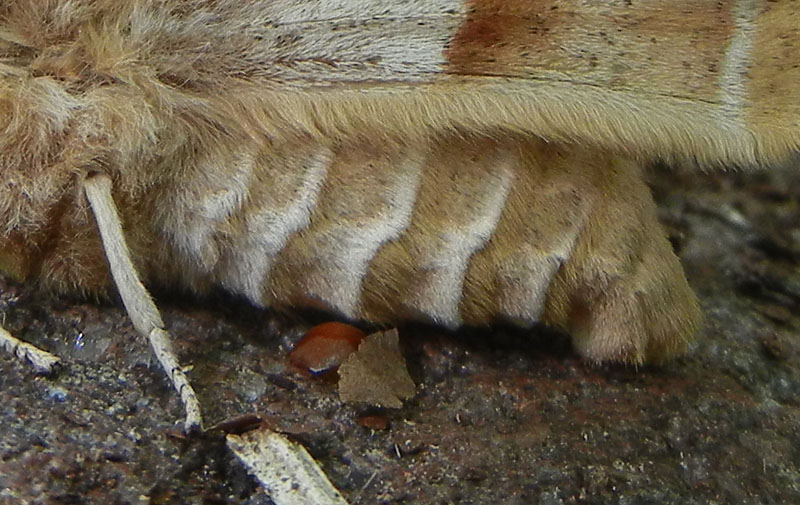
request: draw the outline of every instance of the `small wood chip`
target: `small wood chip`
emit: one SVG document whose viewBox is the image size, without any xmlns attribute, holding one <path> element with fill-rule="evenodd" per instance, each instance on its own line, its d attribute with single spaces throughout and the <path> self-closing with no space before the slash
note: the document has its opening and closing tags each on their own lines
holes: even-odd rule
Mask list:
<svg viewBox="0 0 800 505">
<path fill-rule="evenodd" d="M 240 435 L 229 434 L 226 438 L 228 446 L 262 485 L 272 501 L 277 505 L 347 505 L 346 501 L 330 482 L 316 462 L 302 446 L 271 430 L 263 428 Z"/>
<path fill-rule="evenodd" d="M 387 416 L 383 415 L 363 415 L 365 416 L 360 416 L 357 420 L 358 423 L 363 426 L 375 430 L 384 430 L 388 428 L 389 424 L 389 420 Z"/>
<path fill-rule="evenodd" d="M 255 429 L 262 423 L 262 419 L 257 413 L 248 413 L 241 415 L 226 419 L 210 428 L 208 431 L 220 431 L 226 434 L 234 434 L 239 435 L 251 430 Z"/>
</svg>

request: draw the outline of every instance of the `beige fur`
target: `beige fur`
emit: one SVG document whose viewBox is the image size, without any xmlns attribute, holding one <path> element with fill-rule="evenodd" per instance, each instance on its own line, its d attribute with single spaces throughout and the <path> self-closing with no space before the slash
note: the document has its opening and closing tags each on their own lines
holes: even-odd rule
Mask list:
<svg viewBox="0 0 800 505">
<path fill-rule="evenodd" d="M 135 262 L 148 283 L 181 284 L 199 290 L 219 284 L 262 305 L 313 305 L 382 323 L 412 316 L 453 326 L 505 319 L 527 324 L 541 320 L 573 332 L 578 349 L 591 359 L 637 361 L 663 358 L 683 349 L 698 323 L 697 305 L 654 217 L 653 205 L 636 165 L 624 158 L 746 166 L 774 163 L 796 152 L 800 143 L 800 20 L 791 1 L 655 2 L 540 2 L 488 0 L 337 0 L 134 0 L 15 0 L 0 7 L 0 266 L 7 273 L 58 291 L 106 292 L 110 281 L 98 234 L 78 183 L 92 172 L 108 173 Z"/>
</svg>

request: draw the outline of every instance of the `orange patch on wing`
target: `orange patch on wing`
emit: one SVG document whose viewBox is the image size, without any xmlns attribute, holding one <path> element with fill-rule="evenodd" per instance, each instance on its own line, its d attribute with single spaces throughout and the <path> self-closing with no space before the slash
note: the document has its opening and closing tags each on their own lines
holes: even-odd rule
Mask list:
<svg viewBox="0 0 800 505">
<path fill-rule="evenodd" d="M 733 0 L 714 2 L 693 1 L 597 2 L 580 5 L 566 0 L 533 1 L 469 0 L 467 8 L 467 18 L 444 52 L 449 64 L 447 72 L 454 74 L 498 76 L 573 82 L 619 89 L 637 90 L 646 93 L 678 95 L 701 100 L 715 100 L 718 96 L 720 75 L 725 49 L 734 33 Z"/>
<path fill-rule="evenodd" d="M 551 49 L 552 39 L 548 35 L 554 31 L 562 21 L 563 17 L 556 7 L 556 1 L 532 1 L 473 0 L 468 2 L 467 17 L 444 54 L 451 65 L 450 72 L 460 74 L 489 74 L 505 75 L 521 70 L 535 58 L 530 54 Z"/>
</svg>

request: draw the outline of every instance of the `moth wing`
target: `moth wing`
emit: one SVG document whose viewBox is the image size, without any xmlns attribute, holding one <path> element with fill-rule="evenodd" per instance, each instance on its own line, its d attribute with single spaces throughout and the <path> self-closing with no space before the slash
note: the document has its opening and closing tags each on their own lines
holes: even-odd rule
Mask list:
<svg viewBox="0 0 800 505">
<path fill-rule="evenodd" d="M 506 2 L 439 0 L 424 2 L 385 2 L 378 0 L 247 2 L 252 21 L 227 31 L 249 50 L 246 68 L 228 69 L 270 86 L 289 103 L 300 100 L 293 113 L 310 108 L 315 126 L 328 133 L 355 128 L 374 132 L 389 124 L 394 132 L 415 132 L 455 128 L 479 131 L 502 129 L 535 134 L 550 140 L 577 142 L 639 157 L 701 161 L 708 164 L 750 165 L 776 161 L 797 150 L 800 141 L 800 16 L 791 1 L 659 2 Z"/>
<path fill-rule="evenodd" d="M 557 141 L 572 142 L 646 159 L 695 160 L 707 165 L 748 165 L 774 163 L 799 150 L 800 140 L 800 14 L 791 0 L 699 2 L 684 0 L 653 2 L 603 2 L 451 0 L 388 2 L 381 0 L 267 0 L 194 2 L 127 2 L 122 7 L 96 1 L 49 12 L 34 0 L 22 0 L 7 6 L 0 17 L 0 77 L 13 89 L 30 89 L 17 83 L 22 68 L 57 79 L 48 86 L 61 89 L 57 82 L 71 82 L 96 104 L 109 103 L 128 93 L 127 103 L 97 109 L 120 117 L 97 118 L 96 123 L 124 124 L 124 117 L 141 116 L 140 125 L 157 119 L 150 116 L 194 106 L 205 121 L 251 123 L 260 131 L 281 132 L 293 129 L 325 139 L 355 134 L 419 140 L 444 131 L 513 131 Z M 76 94 L 63 92 L 57 103 L 72 103 L 69 112 L 83 107 Z M 181 117 L 178 124 L 192 129 L 201 119 Z"/>
</svg>

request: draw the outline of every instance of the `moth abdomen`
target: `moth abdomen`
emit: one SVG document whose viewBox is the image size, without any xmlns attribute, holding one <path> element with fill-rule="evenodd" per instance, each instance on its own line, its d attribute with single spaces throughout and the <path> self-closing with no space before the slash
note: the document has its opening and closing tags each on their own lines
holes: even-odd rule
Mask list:
<svg viewBox="0 0 800 505">
<path fill-rule="evenodd" d="M 167 256 L 187 267 L 180 271 L 190 286 L 221 285 L 263 306 L 305 306 L 328 310 L 348 318 L 381 323 L 420 320 L 452 327 L 489 324 L 500 319 L 526 325 L 544 321 L 587 336 L 605 332 L 616 317 L 643 318 L 659 288 L 678 290 L 684 298 L 674 309 L 687 315 L 659 345 L 679 349 L 697 318 L 694 300 L 667 242 L 654 222 L 654 210 L 636 165 L 612 157 L 523 138 L 498 140 L 450 135 L 434 139 L 423 149 L 392 142 L 381 146 L 355 141 L 329 146 L 312 143 L 256 146 L 215 158 L 201 157 L 202 177 L 174 184 L 176 194 L 158 214 L 153 229 Z M 617 356 L 618 348 L 587 353 L 617 359 L 642 360 L 648 353 L 649 329 L 634 335 L 620 323 L 618 341 L 631 344 Z M 610 290 L 628 295 L 630 300 L 611 302 L 611 309 L 624 311 L 605 320 L 578 321 L 575 306 L 591 306 Z M 650 285 L 648 276 L 662 278 L 653 262 L 665 263 L 676 279 Z M 617 231 L 604 229 L 612 223 L 620 229 L 618 243 L 599 239 L 599 229 L 614 237 Z"/>
</svg>

